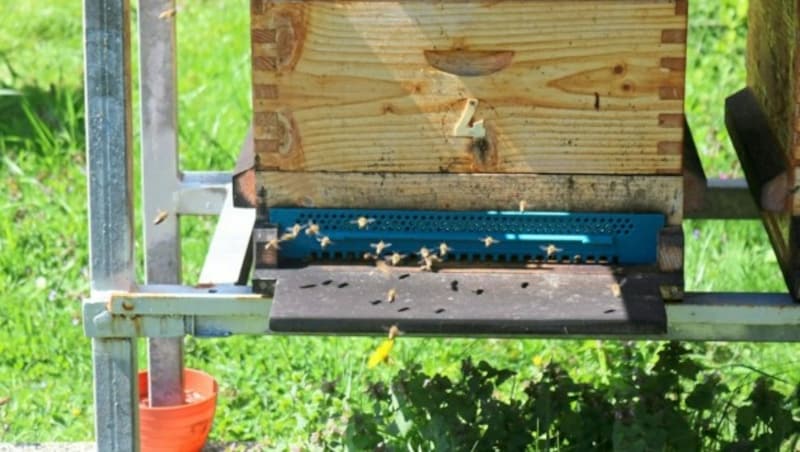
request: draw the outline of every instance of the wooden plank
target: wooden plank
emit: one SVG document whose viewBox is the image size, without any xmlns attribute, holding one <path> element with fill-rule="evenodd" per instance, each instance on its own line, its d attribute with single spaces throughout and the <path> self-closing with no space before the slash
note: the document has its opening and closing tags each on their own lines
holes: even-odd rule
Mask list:
<svg viewBox="0 0 800 452">
<path fill-rule="evenodd" d="M 669 226 L 662 229 L 659 234 L 657 249 L 657 261 L 659 270 L 663 272 L 682 272 L 684 263 L 684 235 L 682 226 Z"/>
<path fill-rule="evenodd" d="M 748 85 L 753 91 L 782 152 L 785 156 L 790 168 L 797 167 L 800 149 L 800 85 L 796 82 L 800 76 L 800 61 L 797 57 L 798 26 L 800 26 L 798 0 L 751 0 L 748 20 L 749 34 L 747 54 Z M 790 201 L 793 213 L 800 216 L 800 201 L 793 191 Z M 790 187 L 795 187 L 795 171 L 789 171 L 786 184 Z"/>
<path fill-rule="evenodd" d="M 681 174 L 684 81 L 686 33 L 686 2 L 661 0 L 618 1 L 554 0 L 487 2 L 309 1 L 305 2 L 252 0 L 252 20 L 255 141 L 258 170 L 362 172 L 367 171 L 407 172 Z M 470 98 L 478 101 L 470 126 L 483 120 L 484 136 L 453 136 Z"/>
<path fill-rule="evenodd" d="M 772 212 L 783 212 L 787 210 L 792 191 L 789 185 L 790 175 L 788 159 L 778 144 L 771 130 L 766 115 L 761 111 L 758 100 L 751 89 L 745 88 L 726 99 L 725 115 L 727 128 L 732 142 L 735 148 L 753 196 L 761 210 Z"/>
<path fill-rule="evenodd" d="M 665 214 L 669 224 L 680 225 L 683 213 L 682 178 L 678 176 L 571 175 L 525 174 L 493 175 L 475 174 L 367 173 L 291 172 L 268 171 L 256 173 L 258 188 L 265 188 L 267 205 L 285 207 L 294 206 L 328 208 L 354 208 L 363 207 L 391 209 L 474 210 L 517 210 L 522 199 L 526 201 L 528 210 L 607 212 L 660 212 Z"/>
<path fill-rule="evenodd" d="M 702 165 L 689 125 L 685 122 L 684 129 L 683 170 L 684 212 L 687 216 L 704 210 L 706 203 L 707 180 Z"/>
<path fill-rule="evenodd" d="M 665 304 L 660 287 L 682 287 L 681 275 L 672 273 L 662 273 L 650 267 L 616 267 L 588 265 L 544 265 L 523 269 L 483 269 L 457 268 L 428 273 L 404 267 L 390 269 L 388 275 L 376 274 L 374 267 L 353 265 L 313 265 L 298 269 L 256 271 L 254 278 L 258 281 L 277 280 L 270 318 L 270 331 L 283 333 L 385 334 L 392 324 L 407 334 L 524 335 L 663 334 L 666 330 Z M 397 292 L 390 303 L 386 298 L 390 290 Z"/>
</svg>

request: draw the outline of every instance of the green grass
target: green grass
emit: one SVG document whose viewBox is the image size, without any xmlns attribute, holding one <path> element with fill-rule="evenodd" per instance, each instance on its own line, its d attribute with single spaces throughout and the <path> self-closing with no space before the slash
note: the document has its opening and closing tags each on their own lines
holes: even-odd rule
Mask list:
<svg viewBox="0 0 800 452">
<path fill-rule="evenodd" d="M 80 2 L 35 0 L 5 4 L 0 19 L 0 288 L 0 402 L 0 442 L 87 440 L 92 437 L 91 358 L 89 342 L 82 334 L 79 302 L 88 295 L 85 165 L 83 130 L 81 20 Z M 519 371 L 515 383 L 540 373 L 539 360 L 561 362 L 576 380 L 586 382 L 613 380 L 622 357 L 622 344 L 612 341 L 477 340 L 461 339 L 401 339 L 392 365 L 367 372 L 364 362 L 377 340 L 362 338 L 302 337 L 236 337 L 223 340 L 187 340 L 187 365 L 213 373 L 221 383 L 221 395 L 212 438 L 254 439 L 278 448 L 309 443 L 311 434 L 337 422 L 353 407 L 369 407 L 365 392 L 370 381 L 387 381 L 402 367 L 419 362 L 425 372 L 456 375 L 462 359 L 470 356 Z M 231 168 L 250 119 L 247 0 L 183 2 L 178 16 L 181 164 L 188 169 Z M 744 85 L 745 10 L 737 0 L 713 1 L 692 2 L 687 111 L 709 176 L 736 176 L 741 174 L 722 124 L 723 98 Z M 690 290 L 784 290 L 774 257 L 759 222 L 687 222 L 687 283 Z M 705 344 L 694 349 L 698 356 L 730 381 L 753 381 L 760 370 L 784 379 L 777 387 L 787 393 L 800 379 L 797 344 Z M 185 219 L 182 226 L 186 282 L 195 281 L 214 221 L 207 219 Z M 652 364 L 660 343 L 637 343 L 635 362 L 644 368 Z M 339 397 L 326 401 L 321 387 L 334 381 Z M 142 342 L 140 363 L 146 363 Z"/>
</svg>

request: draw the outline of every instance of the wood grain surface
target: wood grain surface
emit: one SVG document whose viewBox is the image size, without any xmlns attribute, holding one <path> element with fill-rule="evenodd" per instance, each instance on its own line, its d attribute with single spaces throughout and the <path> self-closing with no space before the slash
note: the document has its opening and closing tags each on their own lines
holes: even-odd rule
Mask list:
<svg viewBox="0 0 800 452">
<path fill-rule="evenodd" d="M 681 174 L 686 27 L 686 2 L 661 0 L 410 1 L 296 1 L 252 0 L 254 131 L 258 170 L 354 172 L 456 173 L 661 174 Z M 453 132 L 470 98 L 479 102 L 470 124 L 483 121 L 486 136 L 454 136 Z"/>
</svg>

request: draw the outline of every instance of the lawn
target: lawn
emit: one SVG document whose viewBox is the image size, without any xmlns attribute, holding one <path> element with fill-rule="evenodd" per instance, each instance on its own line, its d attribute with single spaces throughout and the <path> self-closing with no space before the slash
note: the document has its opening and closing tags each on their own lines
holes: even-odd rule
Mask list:
<svg viewBox="0 0 800 452">
<path fill-rule="evenodd" d="M 86 197 L 82 83 L 81 2 L 61 0 L 33 0 L 25 2 L 6 2 L 0 15 L 0 288 L 0 442 L 87 441 L 93 438 L 90 341 L 81 334 L 80 302 L 88 294 Z M 337 436 L 354 412 L 375 408 L 368 390 L 391 382 L 401 371 L 419 365 L 422 372 L 456 378 L 466 357 L 517 373 L 497 388 L 499 399 L 510 399 L 518 385 L 546 374 L 548 363 L 560 363 L 576 383 L 609 385 L 636 371 L 651 371 L 665 345 L 646 341 L 632 345 L 614 341 L 400 339 L 390 365 L 369 371 L 364 363 L 379 339 L 332 337 L 236 337 L 227 339 L 186 339 L 187 365 L 213 373 L 222 387 L 212 438 L 227 440 L 257 440 L 269 448 L 286 449 L 293 445 L 314 448 Z M 248 0 L 210 1 L 181 1 L 178 13 L 181 164 L 186 169 L 231 169 L 250 118 Z M 744 40 L 746 32 L 746 7 L 738 0 L 696 0 L 691 7 L 687 112 L 708 176 L 742 176 L 725 132 L 722 116 L 724 98 L 744 85 Z M 685 225 L 687 245 L 687 285 L 690 290 L 778 291 L 784 288 L 774 256 L 758 221 L 724 222 L 688 221 Z M 716 375 L 732 389 L 736 401 L 746 397 L 757 378 L 766 376 L 780 394 L 789 395 L 800 381 L 799 346 L 792 344 L 690 344 L 690 356 L 707 369 L 702 375 Z M 182 222 L 185 282 L 195 282 L 215 222 L 206 218 L 185 218 Z M 140 342 L 141 363 L 147 362 Z"/>
</svg>

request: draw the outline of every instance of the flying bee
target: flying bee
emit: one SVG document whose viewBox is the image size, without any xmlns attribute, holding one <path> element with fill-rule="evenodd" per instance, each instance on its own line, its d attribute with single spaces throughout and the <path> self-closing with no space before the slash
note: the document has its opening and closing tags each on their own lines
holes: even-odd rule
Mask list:
<svg viewBox="0 0 800 452">
<path fill-rule="evenodd" d="M 307 226 L 305 231 L 306 235 L 315 236 L 313 235 L 318 235 L 320 231 L 320 228 L 318 224 L 311 222 L 309 222 Z"/>
<path fill-rule="evenodd" d="M 320 244 L 321 248 L 324 249 L 329 246 L 334 244 L 334 243 L 329 237 L 325 236 L 321 236 L 321 237 L 317 239 Z"/>
<path fill-rule="evenodd" d="M 280 239 L 276 238 L 272 239 L 271 239 L 264 245 L 264 250 L 271 250 L 269 249 L 279 250 L 280 248 Z"/>
<path fill-rule="evenodd" d="M 386 276 L 390 276 L 391 274 L 391 268 L 386 262 L 379 260 L 377 261 L 376 262 L 376 267 L 380 272 Z"/>
<path fill-rule="evenodd" d="M 392 325 L 389 330 L 388 339 L 385 339 L 371 355 L 366 366 L 369 368 L 373 368 L 380 364 L 388 361 L 390 353 L 393 347 L 395 339 L 401 333 L 399 329 L 396 325 Z"/>
<path fill-rule="evenodd" d="M 177 10 L 176 8 L 170 8 L 161 12 L 158 17 L 161 20 L 169 20 L 175 17 Z"/>
<path fill-rule="evenodd" d="M 494 238 L 490 236 L 486 236 L 486 237 L 480 239 L 484 244 L 487 248 L 493 245 L 494 244 L 500 243 L 500 241 L 495 239 Z"/>
<path fill-rule="evenodd" d="M 389 258 L 389 263 L 390 261 L 391 265 L 395 266 L 399 265 L 406 256 L 407 255 L 403 255 L 396 252 L 394 252 Z"/>
<path fill-rule="evenodd" d="M 402 333 L 396 325 L 392 325 L 389 329 L 388 334 L 388 339 L 392 340 L 399 336 Z"/>
<path fill-rule="evenodd" d="M 527 202 L 524 200 L 520 200 L 519 203 L 519 212 L 521 212 L 521 213 L 525 211 L 527 206 Z"/>
<path fill-rule="evenodd" d="M 377 243 L 373 244 L 370 244 L 370 247 L 375 248 L 376 251 L 375 251 L 377 255 L 380 255 L 383 251 L 384 250 L 392 245 L 391 243 L 387 243 L 381 240 Z"/>
<path fill-rule="evenodd" d="M 287 228 L 287 232 L 291 234 L 296 238 L 303 229 L 303 226 L 299 224 L 294 224 L 291 228 Z"/>
<path fill-rule="evenodd" d="M 167 211 L 161 210 L 159 210 L 156 216 L 153 221 L 153 225 L 158 225 L 162 223 L 167 219 L 169 215 Z"/>
<path fill-rule="evenodd" d="M 364 229 L 370 224 L 376 221 L 374 218 L 369 218 L 362 216 L 361 216 L 356 219 L 349 222 L 352 224 L 356 224 L 357 225 L 359 229 Z"/>
<path fill-rule="evenodd" d="M 430 250 L 426 247 L 423 246 L 419 251 L 419 255 L 424 259 L 430 256 L 431 254 Z"/>
<path fill-rule="evenodd" d="M 395 288 L 391 288 L 387 293 L 386 299 L 388 303 L 393 303 L 396 299 L 397 295 L 397 291 Z"/>
<path fill-rule="evenodd" d="M 362 256 L 363 260 L 373 260 L 378 258 L 379 257 L 369 252 L 365 252 Z"/>
<path fill-rule="evenodd" d="M 439 256 L 443 258 L 451 251 L 453 251 L 454 250 L 445 243 L 444 242 L 439 245 Z"/>
<path fill-rule="evenodd" d="M 554 255 L 563 251 L 563 249 L 558 248 L 553 244 L 549 244 L 546 246 L 540 246 L 540 249 L 546 252 L 547 256 L 548 259 L 552 258 Z"/>
</svg>

